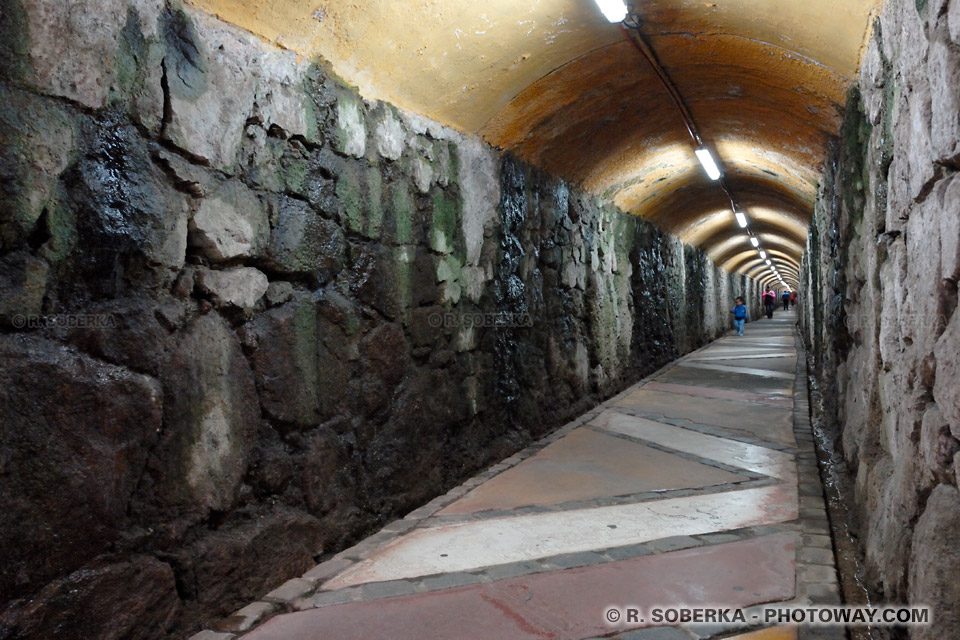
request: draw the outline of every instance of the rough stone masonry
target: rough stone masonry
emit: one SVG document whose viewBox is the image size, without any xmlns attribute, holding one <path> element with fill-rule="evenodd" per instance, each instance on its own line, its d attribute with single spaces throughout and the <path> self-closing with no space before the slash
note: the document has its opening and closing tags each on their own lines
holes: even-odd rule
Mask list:
<svg viewBox="0 0 960 640">
<path fill-rule="evenodd" d="M 877 601 L 929 604 L 937 614 L 933 625 L 912 630 L 910 638 L 954 638 L 960 625 L 960 545 L 960 322 L 956 293 L 960 272 L 960 32 L 960 1 L 935 0 L 913 2 L 887 1 L 869 42 L 857 86 L 851 92 L 841 139 L 826 167 L 804 261 L 805 291 L 803 326 L 808 345 L 817 357 L 817 373 L 827 402 L 821 419 L 837 431 L 844 458 L 853 478 L 852 510 L 865 554 L 863 578 Z"/>
<path fill-rule="evenodd" d="M 0 638 L 179 638 L 274 587 L 390 519 L 408 511 L 728 328 L 730 299 L 744 293 L 757 314 L 757 283 L 717 270 L 700 251 L 599 200 L 470 138 L 385 103 L 365 101 L 316 62 L 310 63 L 172 0 L 104 0 L 94 12 L 64 0 L 7 0 L 0 14 L 0 381 Z"/>
</svg>

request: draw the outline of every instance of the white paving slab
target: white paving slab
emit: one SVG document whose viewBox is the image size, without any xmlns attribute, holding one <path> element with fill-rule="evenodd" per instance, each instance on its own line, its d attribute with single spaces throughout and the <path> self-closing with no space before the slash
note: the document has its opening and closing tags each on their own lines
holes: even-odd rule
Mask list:
<svg viewBox="0 0 960 640">
<path fill-rule="evenodd" d="M 796 357 L 796 353 L 792 351 L 790 352 L 781 352 L 783 351 L 756 354 L 758 353 L 743 354 L 741 349 L 741 353 L 731 352 L 726 355 L 689 356 L 683 359 L 685 361 L 689 360 L 704 361 L 720 360 L 763 359 L 775 358 Z"/>
<path fill-rule="evenodd" d="M 586 424 L 651 442 L 676 450 L 787 481 L 796 482 L 796 466 L 794 456 L 784 452 L 701 433 L 696 431 L 666 424 L 608 409 Z"/>
<path fill-rule="evenodd" d="M 738 373 L 742 374 L 789 380 L 794 380 L 795 376 L 794 374 L 764 369 L 705 363 L 690 361 L 684 361 L 677 365 L 682 367 Z"/>
<path fill-rule="evenodd" d="M 371 557 L 325 583 L 322 588 L 333 589 L 359 584 L 478 569 L 482 567 L 522 561 L 562 554 L 629 545 L 672 536 L 703 534 L 795 519 L 797 515 L 796 488 L 787 484 L 714 494 L 684 497 L 632 504 L 492 519 L 415 530 L 389 544 Z"/>
</svg>

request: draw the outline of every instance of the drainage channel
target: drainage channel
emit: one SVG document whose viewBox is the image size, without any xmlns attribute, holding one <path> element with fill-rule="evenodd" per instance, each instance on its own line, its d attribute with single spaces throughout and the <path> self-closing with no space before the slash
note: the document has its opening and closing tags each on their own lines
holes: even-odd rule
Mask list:
<svg viewBox="0 0 960 640">
<path fill-rule="evenodd" d="M 812 358 L 804 346 L 808 364 L 808 381 L 810 400 L 811 422 L 822 485 L 824 489 L 841 593 L 844 603 L 853 606 L 868 606 L 872 604 L 869 591 L 862 579 L 863 571 L 863 551 L 854 530 L 854 520 L 847 505 L 853 497 L 853 487 L 846 470 L 843 457 L 836 447 L 837 435 L 824 421 L 823 398 L 813 371 Z M 890 636 L 883 628 L 869 627 L 848 627 L 849 640 L 889 640 Z"/>
</svg>

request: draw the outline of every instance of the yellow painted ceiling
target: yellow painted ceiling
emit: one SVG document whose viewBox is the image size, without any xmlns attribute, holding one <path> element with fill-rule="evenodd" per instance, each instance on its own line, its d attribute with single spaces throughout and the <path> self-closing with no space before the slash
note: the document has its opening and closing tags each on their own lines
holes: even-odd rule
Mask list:
<svg viewBox="0 0 960 640">
<path fill-rule="evenodd" d="M 366 97 L 385 100 L 489 141 L 651 220 L 702 247 L 725 268 L 749 271 L 757 254 L 735 222 L 726 197 L 716 183 L 708 180 L 693 155 L 693 147 L 679 114 L 644 59 L 601 14 L 592 0 L 191 0 L 195 5 L 307 57 L 322 56 Z M 881 0 L 640 0 L 635 5 L 645 35 L 688 104 L 706 143 L 714 150 L 733 193 L 747 213 L 763 247 L 785 266 L 799 263 L 820 169 L 830 137 L 837 132 L 845 93 L 856 73 L 866 33 Z"/>
</svg>

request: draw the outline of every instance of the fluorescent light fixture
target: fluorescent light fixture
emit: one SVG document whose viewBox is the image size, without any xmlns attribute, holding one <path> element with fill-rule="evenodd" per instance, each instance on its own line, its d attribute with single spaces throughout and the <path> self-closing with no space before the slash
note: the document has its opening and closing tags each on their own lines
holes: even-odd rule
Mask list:
<svg viewBox="0 0 960 640">
<path fill-rule="evenodd" d="M 756 248 L 760 247 L 759 246 L 759 242 L 757 238 L 755 237 L 751 237 L 750 240 L 751 244 Z"/>
<path fill-rule="evenodd" d="M 747 225 L 747 221 L 746 217 L 744 213 L 740 211 L 735 212 L 736 219 L 738 223 L 741 228 L 745 228 Z"/>
<path fill-rule="evenodd" d="M 709 178 L 712 180 L 718 180 L 721 174 L 719 169 L 708 149 L 704 147 L 700 147 L 695 150 L 695 153 L 702 165 Z"/>
<path fill-rule="evenodd" d="M 766 259 L 767 257 L 765 251 L 761 250 L 760 249 L 759 254 L 762 259 Z"/>
<path fill-rule="evenodd" d="M 622 0 L 595 0 L 603 15 L 607 18 L 609 22 L 614 23 L 621 22 L 626 16 L 627 10 Z"/>
<path fill-rule="evenodd" d="M 772 264 L 770 260 L 768 259 L 767 258 L 766 263 L 768 266 Z"/>
</svg>

